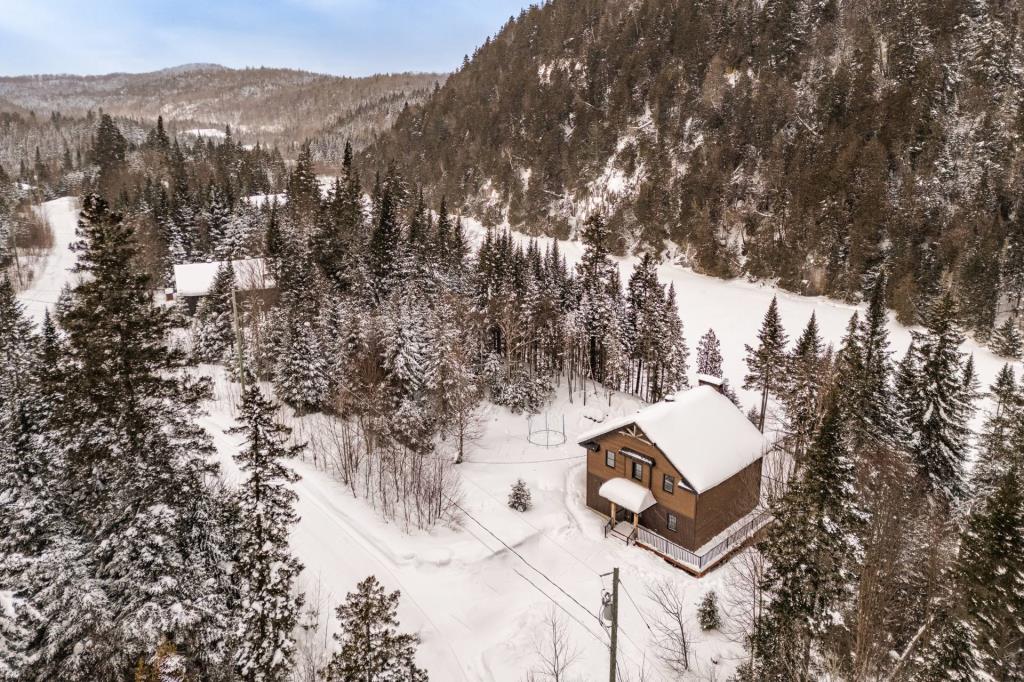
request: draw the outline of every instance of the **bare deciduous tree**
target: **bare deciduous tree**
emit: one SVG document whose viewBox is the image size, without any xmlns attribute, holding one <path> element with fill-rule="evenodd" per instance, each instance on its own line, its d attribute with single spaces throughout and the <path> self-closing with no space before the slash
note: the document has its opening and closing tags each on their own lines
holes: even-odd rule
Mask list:
<svg viewBox="0 0 1024 682">
<path fill-rule="evenodd" d="M 666 666 L 679 676 L 689 671 L 692 641 L 688 633 L 685 615 L 685 593 L 681 593 L 676 584 L 666 578 L 648 587 L 648 596 L 657 606 L 660 612 L 654 623 L 655 645 L 658 656 Z"/>
<path fill-rule="evenodd" d="M 564 624 L 552 608 L 543 619 L 542 630 L 536 641 L 536 652 L 540 663 L 535 669 L 528 672 L 526 678 L 527 682 L 536 682 L 540 680 L 547 680 L 551 682 L 570 682 L 569 674 L 571 667 L 580 659 L 580 652 L 572 642 Z"/>
</svg>

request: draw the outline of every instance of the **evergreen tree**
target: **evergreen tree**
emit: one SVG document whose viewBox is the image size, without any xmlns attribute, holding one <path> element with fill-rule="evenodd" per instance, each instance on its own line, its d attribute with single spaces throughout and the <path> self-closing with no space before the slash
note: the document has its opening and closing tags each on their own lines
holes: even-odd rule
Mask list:
<svg viewBox="0 0 1024 682">
<path fill-rule="evenodd" d="M 108 114 L 102 114 L 97 130 L 93 151 L 93 159 L 99 168 L 99 186 L 106 192 L 113 190 L 113 183 L 125 163 L 128 144 L 120 130 Z"/>
<path fill-rule="evenodd" d="M 532 504 L 530 492 L 524 481 L 520 477 L 512 486 L 508 499 L 508 505 L 510 508 L 520 512 L 526 512 L 531 508 Z"/>
<path fill-rule="evenodd" d="M 825 389 L 827 371 L 823 344 L 818 331 L 816 317 L 813 313 L 793 349 L 786 358 L 786 374 L 784 386 L 781 390 L 781 399 L 785 409 L 785 427 L 787 435 L 791 440 L 791 449 L 799 463 L 807 446 L 813 437 L 821 410 L 821 403 Z"/>
<path fill-rule="evenodd" d="M 967 454 L 968 420 L 972 407 L 966 399 L 964 383 L 964 358 L 959 349 L 965 339 L 955 320 L 952 297 L 947 294 L 931 305 L 924 322 L 925 332 L 913 332 L 914 342 L 912 361 L 915 367 L 911 393 L 906 398 L 905 405 L 911 452 L 923 481 L 931 492 L 947 500 L 959 499 L 964 493 L 963 466 Z"/>
<path fill-rule="evenodd" d="M 990 343 L 992 351 L 1001 357 L 1013 360 L 1020 359 L 1024 353 L 1024 340 L 1018 327 L 1016 322 L 1012 317 L 1008 317 L 996 330 Z"/>
<path fill-rule="evenodd" d="M 698 374 L 719 378 L 723 378 L 722 356 L 720 343 L 713 329 L 709 328 L 707 332 L 700 338 L 697 350 L 697 370 Z"/>
<path fill-rule="evenodd" d="M 290 529 L 299 519 L 293 508 L 298 495 L 288 487 L 300 478 L 283 460 L 297 456 L 302 447 L 288 445 L 290 430 L 275 421 L 275 406 L 263 396 L 258 386 L 253 381 L 247 385 L 241 404 L 241 425 L 230 432 L 245 435 L 245 445 L 236 458 L 245 477 L 239 488 L 240 528 L 239 551 L 235 572 L 240 584 L 239 591 L 241 610 L 237 634 L 238 645 L 234 660 L 241 680 L 266 682 L 289 679 L 295 648 L 294 633 L 303 599 L 294 592 L 296 578 L 303 567 L 290 553 L 288 542 Z"/>
<path fill-rule="evenodd" d="M 842 380 L 847 398 L 846 412 L 849 418 L 849 429 L 855 449 L 862 449 L 867 442 L 892 443 L 896 433 L 890 385 L 892 372 L 887 327 L 887 312 L 885 295 L 886 279 L 881 275 L 876 277 L 870 292 L 869 304 L 864 317 L 857 325 L 857 350 L 850 349 L 850 354 L 859 353 L 859 359 L 851 356 L 848 368 L 854 370 L 843 373 Z"/>
<path fill-rule="evenodd" d="M 378 300 L 383 300 L 391 286 L 390 280 L 398 268 L 398 254 L 401 242 L 401 227 L 399 221 L 399 202 L 394 189 L 395 182 L 384 182 L 381 189 L 376 212 L 376 223 L 370 238 L 369 249 L 369 267 L 373 280 L 373 290 Z"/>
<path fill-rule="evenodd" d="M 222 502 L 205 483 L 216 468 L 207 462 L 212 449 L 208 436 L 196 423 L 200 401 L 208 395 L 208 386 L 181 375 L 182 354 L 167 345 L 172 312 L 153 304 L 149 279 L 135 268 L 136 246 L 133 229 L 94 194 L 84 199 L 79 231 L 77 270 L 87 275 L 71 295 L 61 321 L 68 335 L 61 373 L 62 405 L 53 415 L 51 432 L 64 462 L 52 486 L 61 493 L 67 537 L 61 540 L 59 571 L 32 597 L 47 625 L 32 662 L 32 675 L 67 680 L 120 678 L 130 673 L 138 659 L 150 657 L 165 637 L 189 651 L 189 668 L 200 673 L 224 657 L 222 632 L 231 625 L 230 590 L 225 579 L 227 542 L 218 521 Z"/>
<path fill-rule="evenodd" d="M 718 609 L 717 594 L 712 590 L 705 593 L 700 603 L 698 610 L 698 620 L 703 631 L 711 630 L 720 628 L 721 624 L 720 614 Z"/>
<path fill-rule="evenodd" d="M 659 372 L 655 385 L 656 391 L 650 395 L 652 399 L 659 400 L 666 395 L 689 387 L 688 372 L 688 363 L 689 351 L 684 336 L 682 323 L 678 310 L 674 283 L 670 283 L 665 293 L 662 322 L 659 326 L 664 330 L 660 337 L 659 354 L 660 361 Z"/>
<path fill-rule="evenodd" d="M 759 343 L 756 349 L 746 344 L 748 374 L 744 378 L 743 388 L 760 391 L 761 397 L 761 406 L 758 427 L 763 433 L 765 423 L 769 394 L 777 392 L 784 376 L 785 366 L 785 348 L 787 341 L 778 310 L 777 300 L 774 296 L 764 317 L 758 336 Z"/>
<path fill-rule="evenodd" d="M 980 500 L 971 515 L 962 542 L 958 562 L 958 586 L 964 597 L 964 616 L 968 621 L 967 625 L 974 633 L 973 640 L 982 669 L 994 680 L 1016 680 L 1024 678 L 1024 647 L 1020 646 L 1024 631 L 1021 616 L 1024 611 L 1024 494 L 1020 468 L 1012 465 L 1002 473 L 991 492 Z"/>
<path fill-rule="evenodd" d="M 979 453 L 973 477 L 977 495 L 984 496 L 990 491 L 1005 470 L 1015 463 L 1015 432 L 1021 428 L 1019 425 L 1023 419 L 1024 397 L 1010 365 L 1006 364 L 999 372 L 989 391 L 990 407 L 979 435 Z M 1024 465 L 1024 461 L 1017 461 L 1017 465 Z"/>
<path fill-rule="evenodd" d="M 415 651 L 419 640 L 417 635 L 398 633 L 399 624 L 396 615 L 400 595 L 399 590 L 388 594 L 373 575 L 357 584 L 356 591 L 348 594 L 345 603 L 338 607 L 337 614 L 342 631 L 334 636 L 341 646 L 324 672 L 327 682 L 387 682 L 391 681 L 414 682 L 426 682 L 428 675 L 414 664 Z"/>
<path fill-rule="evenodd" d="M 624 343 L 622 337 L 623 326 L 620 322 L 621 307 L 618 302 L 621 296 L 621 287 L 618 270 L 610 260 L 608 250 L 609 230 L 602 216 L 596 214 L 587 220 L 582 237 L 585 251 L 577 267 L 580 292 L 577 317 L 585 362 L 585 371 L 590 378 L 600 382 L 611 382 L 618 377 L 625 360 Z"/>
<path fill-rule="evenodd" d="M 229 260 L 219 266 L 209 292 L 201 301 L 197 309 L 194 326 L 195 334 L 195 355 L 201 362 L 220 363 L 228 361 L 234 348 L 235 338 L 232 302 L 236 286 L 234 268 Z"/>
<path fill-rule="evenodd" d="M 776 505 L 773 514 L 783 521 L 770 527 L 760 549 L 769 563 L 761 586 L 772 596 L 753 644 L 759 680 L 810 680 L 818 678 L 813 666 L 824 640 L 836 625 L 834 614 L 841 611 L 851 599 L 860 555 L 857 533 L 862 522 L 854 484 L 854 467 L 845 442 L 835 396 L 827 399 L 824 415 L 814 441 L 806 454 L 804 467 Z"/>
<path fill-rule="evenodd" d="M 314 172 L 310 144 L 307 142 L 302 145 L 294 168 L 289 177 L 287 191 L 288 199 L 287 206 L 289 213 L 309 219 L 317 215 L 321 204 L 321 196 L 319 182 Z"/>
</svg>

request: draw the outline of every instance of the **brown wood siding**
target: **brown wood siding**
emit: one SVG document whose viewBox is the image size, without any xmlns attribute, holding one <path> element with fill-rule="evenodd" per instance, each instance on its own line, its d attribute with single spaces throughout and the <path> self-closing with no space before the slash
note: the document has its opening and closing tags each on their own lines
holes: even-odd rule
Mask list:
<svg viewBox="0 0 1024 682">
<path fill-rule="evenodd" d="M 725 481 L 699 495 L 697 502 L 697 518 L 695 544 L 699 548 L 755 508 L 759 501 L 763 459 L 759 459 Z"/>
<path fill-rule="evenodd" d="M 594 439 L 600 447 L 597 452 L 587 450 L 587 505 L 605 515 L 610 514 L 610 503 L 598 494 L 599 487 L 610 478 L 625 477 L 651 490 L 657 504 L 641 514 L 640 521 L 645 527 L 690 550 L 696 549 L 754 508 L 758 501 L 761 470 L 760 459 L 736 475 L 701 495 L 678 487 L 681 475 L 657 447 L 620 430 Z M 641 481 L 632 478 L 632 459 L 620 453 L 622 448 L 628 448 L 654 461 L 654 466 L 643 465 L 643 477 Z M 674 477 L 673 493 L 664 492 L 662 485 L 664 473 Z M 612 468 L 606 465 L 606 454 L 609 449 L 616 452 L 616 466 Z M 677 516 L 677 531 L 671 531 L 668 527 L 668 513 Z"/>
</svg>

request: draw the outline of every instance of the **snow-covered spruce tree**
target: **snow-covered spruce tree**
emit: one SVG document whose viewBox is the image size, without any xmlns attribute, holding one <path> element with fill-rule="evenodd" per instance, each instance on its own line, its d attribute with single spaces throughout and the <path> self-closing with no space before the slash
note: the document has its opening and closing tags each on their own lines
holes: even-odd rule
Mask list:
<svg viewBox="0 0 1024 682">
<path fill-rule="evenodd" d="M 765 424 L 769 395 L 777 392 L 784 376 L 785 366 L 785 349 L 787 338 L 782 325 L 778 309 L 777 299 L 773 297 L 758 333 L 758 345 L 756 349 L 746 344 L 746 361 L 748 372 L 744 379 L 743 388 L 760 392 L 761 396 L 760 415 L 758 427 L 763 432 Z"/>
<path fill-rule="evenodd" d="M 240 679 L 252 682 L 271 682 L 289 680 L 295 646 L 294 633 L 303 599 L 295 594 L 295 581 L 302 567 L 296 558 L 291 555 L 288 544 L 290 529 L 299 518 L 293 507 L 298 495 L 288 486 L 300 478 L 284 461 L 297 455 L 302 447 L 287 444 L 291 430 L 275 421 L 276 409 L 254 382 L 248 383 L 242 399 L 240 425 L 230 431 L 244 436 L 246 442 L 235 458 L 244 476 L 238 490 L 239 518 L 238 539 L 240 546 L 234 572 L 238 581 L 241 610 L 236 637 L 235 665 Z"/>
<path fill-rule="evenodd" d="M 341 644 L 324 673 L 327 682 L 427 682 L 427 673 L 415 665 L 415 654 L 419 639 L 415 634 L 398 633 L 397 607 L 400 597 L 400 591 L 388 593 L 373 575 L 358 584 L 355 592 L 348 593 L 345 602 L 336 609 L 342 630 L 333 637 Z"/>
<path fill-rule="evenodd" d="M 1001 357 L 1013 360 L 1020 359 L 1024 353 L 1024 341 L 1016 321 L 1012 317 L 1008 317 L 995 331 L 990 342 L 990 347 L 992 351 Z"/>
<path fill-rule="evenodd" d="M 398 268 L 398 257 L 401 246 L 402 227 L 400 222 L 401 200 L 399 189 L 402 180 L 388 176 L 382 184 L 375 202 L 375 223 L 370 238 L 368 248 L 369 273 L 371 277 L 371 289 L 378 302 L 386 297 L 392 285 L 392 278 Z"/>
<path fill-rule="evenodd" d="M 322 281 L 312 263 L 305 243 L 289 240 L 282 243 L 278 281 L 281 292 L 281 305 L 275 316 L 273 347 L 274 353 L 273 381 L 277 397 L 300 413 L 323 410 L 329 400 L 331 357 L 325 350 L 320 309 L 322 298 Z"/>
<path fill-rule="evenodd" d="M 994 680 L 1024 680 L 1024 648 L 1021 643 L 1024 627 L 1021 620 L 1024 609 L 1024 489 L 1021 468 L 1012 464 L 999 477 L 988 495 L 981 498 L 970 516 L 958 556 L 958 588 L 964 599 L 964 613 L 974 634 L 974 644 L 982 668 Z"/>
<path fill-rule="evenodd" d="M 219 500 L 206 482 L 215 469 L 207 460 L 212 450 L 208 436 L 196 423 L 200 401 L 209 393 L 208 385 L 181 374 L 183 355 L 166 345 L 171 312 L 152 304 L 150 281 L 134 267 L 136 248 L 133 229 L 94 194 L 85 198 L 79 226 L 78 271 L 88 275 L 71 295 L 62 322 L 67 337 L 61 372 L 62 404 L 50 420 L 52 436 L 63 465 L 55 485 L 61 492 L 68 538 L 61 550 L 72 553 L 34 599 L 48 625 L 33 654 L 32 676 L 65 680 L 122 678 L 130 673 L 139 659 L 148 659 L 165 638 L 188 653 L 189 669 L 202 676 L 225 658 L 223 633 L 233 625 L 225 568 L 230 549 L 218 520 Z"/>
<path fill-rule="evenodd" d="M 214 185 L 210 187 L 209 202 L 202 212 L 202 219 L 206 229 L 206 254 L 216 260 L 223 260 L 230 257 L 231 245 L 226 241 L 232 216 L 231 210 L 221 190 Z"/>
<path fill-rule="evenodd" d="M 973 482 L 976 495 L 985 496 L 1006 469 L 1015 462 L 1015 458 L 1019 455 L 1015 447 L 1015 435 L 1024 419 L 1024 393 L 1018 384 L 1011 366 L 1007 363 L 999 372 L 988 393 L 990 400 L 989 406 L 978 440 L 978 457 L 973 474 Z M 1017 461 L 1019 465 L 1024 465 L 1024 461 Z"/>
<path fill-rule="evenodd" d="M 974 682 L 979 679 L 979 666 L 973 642 L 975 633 L 959 611 L 951 613 L 948 607 L 943 607 L 933 617 L 927 628 L 927 635 L 914 651 L 909 652 L 911 661 L 903 665 L 908 668 L 906 678 L 912 682 Z"/>
<path fill-rule="evenodd" d="M 318 318 L 302 308 L 289 308 L 284 311 L 280 345 L 273 373 L 275 392 L 280 399 L 301 414 L 322 410 L 328 404 L 330 383 L 329 376 L 330 358 L 324 351 L 320 330 L 317 324 Z"/>
<path fill-rule="evenodd" d="M 577 279 L 580 291 L 576 320 L 578 337 L 581 345 L 585 376 L 599 382 L 613 380 L 620 375 L 625 361 L 625 351 L 622 333 L 624 327 L 621 323 L 621 286 L 618 270 L 610 259 L 607 243 L 610 237 L 608 228 L 602 216 L 595 214 L 587 220 L 582 236 L 585 251 L 577 267 Z"/>
<path fill-rule="evenodd" d="M 842 375 L 841 380 L 848 403 L 844 408 L 849 424 L 849 433 L 853 441 L 853 446 L 858 450 L 872 440 L 878 443 L 891 444 L 895 442 L 894 407 L 892 403 L 891 375 L 892 371 L 887 326 L 887 313 L 885 293 L 886 279 L 882 274 L 875 278 L 869 294 L 869 303 L 863 319 L 858 321 L 856 330 L 858 359 Z"/>
<path fill-rule="evenodd" d="M 790 440 L 790 450 L 799 463 L 816 430 L 821 411 L 821 404 L 826 388 L 829 368 L 825 366 L 825 354 L 815 315 L 811 317 L 786 360 L 784 385 L 780 392 L 785 411 L 784 429 Z"/>
<path fill-rule="evenodd" d="M 955 320 L 954 304 L 951 295 L 947 294 L 930 305 L 924 321 L 925 331 L 913 333 L 914 342 L 912 350 L 913 378 L 910 385 L 911 393 L 903 399 L 911 454 L 928 489 L 940 498 L 949 501 L 962 497 L 964 493 L 964 463 L 967 453 L 969 431 L 967 423 L 971 409 L 964 384 L 964 357 L 960 350 L 964 337 Z"/>
<path fill-rule="evenodd" d="M 32 566 L 39 559 L 51 540 L 55 509 L 50 500 L 48 461 L 43 435 L 46 407 L 37 369 L 41 357 L 37 350 L 39 343 L 7 277 L 0 280 L 0 529 L 0 589 L 11 593 L 9 603 L 0 609 L 0 679 L 19 679 L 28 656 L 30 644 L 41 628 L 30 597 L 39 586 L 32 584 Z"/>
<path fill-rule="evenodd" d="M 858 506 L 854 482 L 854 465 L 845 444 L 836 396 L 826 398 L 825 412 L 814 441 L 807 451 L 804 464 L 795 481 L 774 506 L 773 513 L 780 522 L 770 526 L 766 537 L 758 546 L 769 564 L 761 586 L 770 596 L 759 628 L 752 643 L 758 680 L 817 680 L 813 665 L 830 630 L 839 626 L 834 617 L 852 600 L 860 552 L 857 534 L 863 518 Z"/>
<path fill-rule="evenodd" d="M 462 462 L 467 440 L 476 436 L 479 409 L 483 394 L 483 381 L 476 359 L 477 347 L 471 330 L 463 327 L 468 313 L 458 297 L 452 297 L 451 303 L 441 301 L 433 313 L 427 335 L 424 384 L 431 396 L 437 412 L 439 423 L 454 437 L 456 444 L 456 463 Z"/>
<path fill-rule="evenodd" d="M 525 482 L 520 477 L 512 486 L 508 499 L 508 506 L 513 509 L 520 512 L 526 512 L 531 508 L 532 504 L 530 491 Z"/>
<path fill-rule="evenodd" d="M 309 143 L 304 143 L 297 158 L 296 163 L 288 179 L 286 209 L 290 214 L 299 218 L 308 220 L 314 217 L 319 210 L 321 202 L 321 194 L 318 180 L 313 169 L 312 158 Z"/>
<path fill-rule="evenodd" d="M 717 595 L 714 590 L 706 592 L 699 605 L 698 610 L 698 620 L 702 629 L 706 631 L 709 630 L 718 629 L 721 625 L 721 621 L 718 606 Z"/>
<path fill-rule="evenodd" d="M 713 329 L 709 328 L 707 332 L 700 338 L 697 349 L 697 373 L 708 376 L 722 378 L 723 376 L 723 369 L 722 365 L 723 361 L 720 343 Z"/>
<path fill-rule="evenodd" d="M 235 339 L 232 300 L 236 286 L 234 269 L 230 261 L 221 264 L 217 271 L 209 292 L 198 305 L 193 326 L 194 354 L 198 361 L 209 363 L 222 363 L 228 361 L 234 349 Z"/>
<path fill-rule="evenodd" d="M 659 400 L 666 395 L 689 387 L 688 372 L 689 350 L 685 340 L 682 321 L 679 314 L 674 283 L 670 283 L 665 292 L 665 300 L 663 308 L 663 320 L 661 326 L 663 333 L 659 338 L 660 342 L 659 355 L 659 374 L 655 383 L 656 390 L 651 395 L 652 399 Z"/>
<path fill-rule="evenodd" d="M 660 353 L 666 331 L 663 322 L 665 318 L 662 288 L 657 279 L 655 261 L 651 254 L 645 254 L 634 270 L 628 282 L 626 299 L 627 307 L 625 318 L 627 351 L 631 370 L 627 382 L 627 390 L 649 401 L 660 399 L 652 393 L 652 387 L 657 392 L 659 380 L 657 373 L 661 360 Z"/>
</svg>

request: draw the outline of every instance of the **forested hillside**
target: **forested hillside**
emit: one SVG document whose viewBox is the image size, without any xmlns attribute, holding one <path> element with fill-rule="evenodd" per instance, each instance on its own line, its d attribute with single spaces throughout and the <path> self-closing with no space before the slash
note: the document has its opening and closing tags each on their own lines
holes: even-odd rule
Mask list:
<svg viewBox="0 0 1024 682">
<path fill-rule="evenodd" d="M 886 0 L 842 3 L 831 0 L 638 0 L 553 0 L 523 12 L 474 53 L 435 96 L 400 115 L 393 129 L 368 151 L 368 161 L 383 169 L 389 161 L 428 184 L 426 189 L 491 221 L 564 237 L 596 209 L 607 213 L 620 250 L 662 251 L 675 243 L 684 262 L 707 274 L 772 278 L 793 291 L 859 300 L 878 268 L 887 270 L 890 302 L 904 320 L 916 320 L 924 301 L 947 285 L 963 300 L 964 322 L 983 339 L 1009 313 L 1018 314 L 1024 292 L 1024 227 L 1020 211 L 1021 49 L 1019 4 L 994 0 Z"/>
<path fill-rule="evenodd" d="M 442 74 L 384 74 L 361 78 L 349 78 L 287 69 L 255 68 L 238 70 L 211 64 L 194 64 L 141 74 L 116 73 L 99 76 L 45 75 L 0 78 L 0 110 L 24 110 L 49 115 L 52 110 L 78 117 L 99 109 L 116 116 L 141 118 L 151 123 L 163 115 L 171 131 L 232 127 L 238 141 L 281 146 L 285 154 L 307 137 L 326 138 L 322 149 L 338 149 L 334 161 L 339 162 L 346 138 L 359 148 L 371 141 L 373 133 L 387 128 L 407 102 L 418 102 L 429 94 L 435 83 L 445 81 Z M 341 144 L 328 144 L 336 136 L 341 136 Z"/>
</svg>

